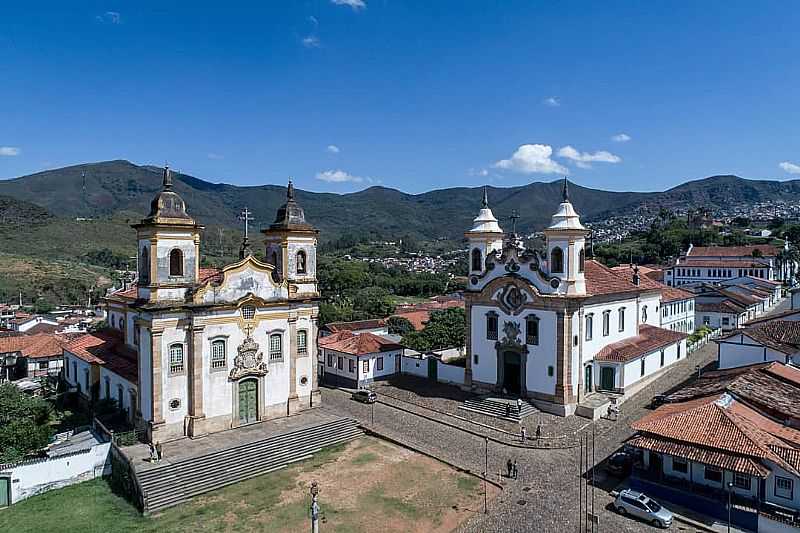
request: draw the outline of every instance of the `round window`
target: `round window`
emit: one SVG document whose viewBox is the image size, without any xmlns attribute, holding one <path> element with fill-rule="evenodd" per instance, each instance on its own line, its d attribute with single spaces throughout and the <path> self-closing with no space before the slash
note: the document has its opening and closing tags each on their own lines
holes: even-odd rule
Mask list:
<svg viewBox="0 0 800 533">
<path fill-rule="evenodd" d="M 308 383 L 308 379 L 306 376 L 302 376 L 300 380 L 301 385 L 305 385 L 304 386 Z"/>
<path fill-rule="evenodd" d="M 180 400 L 178 399 L 172 399 L 169 403 L 169 405 L 170 409 L 175 410 L 179 408 L 180 406 Z"/>
</svg>

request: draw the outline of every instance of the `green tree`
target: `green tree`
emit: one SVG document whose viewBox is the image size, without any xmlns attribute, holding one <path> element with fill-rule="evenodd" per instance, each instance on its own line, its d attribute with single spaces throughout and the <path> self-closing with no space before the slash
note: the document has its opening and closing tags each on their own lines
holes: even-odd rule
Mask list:
<svg viewBox="0 0 800 533">
<path fill-rule="evenodd" d="M 7 383 L 0 386 L 0 463 L 7 463 L 21 460 L 27 455 L 46 446 L 51 435 L 51 429 L 48 423 L 50 419 L 51 409 L 48 403 L 41 399 L 24 394 L 14 385 Z"/>
<path fill-rule="evenodd" d="M 415 331 L 413 325 L 408 319 L 402 317 L 394 316 L 387 319 L 388 330 L 389 334 L 405 336 L 414 331 Z"/>
<path fill-rule="evenodd" d="M 424 351 L 436 349 L 464 346 L 466 338 L 466 322 L 464 309 L 458 308 L 452 308 L 444 310 L 431 312 L 430 318 L 424 329 L 419 332 L 412 332 L 403 337 L 403 343 L 410 348 L 419 351 Z"/>
<path fill-rule="evenodd" d="M 375 318 L 382 318 L 392 313 L 395 306 L 391 298 L 389 291 L 381 287 L 367 287 L 356 292 L 353 298 L 353 312 L 356 320 Z"/>
</svg>

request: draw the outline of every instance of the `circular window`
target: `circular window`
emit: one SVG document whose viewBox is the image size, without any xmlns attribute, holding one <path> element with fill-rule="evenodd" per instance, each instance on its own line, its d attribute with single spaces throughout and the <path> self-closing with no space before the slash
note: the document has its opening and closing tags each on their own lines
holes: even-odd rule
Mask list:
<svg viewBox="0 0 800 533">
<path fill-rule="evenodd" d="M 300 380 L 301 385 L 307 385 L 308 382 L 308 378 L 306 376 L 302 376 Z"/>
<path fill-rule="evenodd" d="M 172 399 L 169 403 L 169 405 L 170 409 L 175 410 L 179 408 L 180 406 L 180 399 Z"/>
<path fill-rule="evenodd" d="M 559 287 L 560 283 L 560 280 L 557 278 L 553 278 L 550 283 L 551 287 L 555 289 Z"/>
</svg>

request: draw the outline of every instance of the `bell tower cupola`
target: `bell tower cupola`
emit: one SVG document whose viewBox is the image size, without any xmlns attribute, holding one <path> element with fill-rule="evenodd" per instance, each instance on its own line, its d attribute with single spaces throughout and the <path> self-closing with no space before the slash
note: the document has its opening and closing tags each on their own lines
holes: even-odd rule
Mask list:
<svg viewBox="0 0 800 533">
<path fill-rule="evenodd" d="M 488 255 L 494 251 L 502 251 L 504 233 L 489 206 L 488 191 L 484 186 L 482 202 L 478 215 L 474 220 L 472 228 L 465 233 L 469 247 L 468 258 L 470 276 L 484 274 L 486 270 L 485 262 Z"/>
<path fill-rule="evenodd" d="M 275 220 L 268 228 L 261 230 L 265 237 L 266 261 L 276 267 L 273 275 L 276 281 L 285 281 L 289 282 L 290 297 L 303 296 L 317 296 L 316 255 L 317 238 L 319 231 L 306 221 L 304 210 L 296 201 L 293 182 L 288 181 L 286 202 L 277 210 Z"/>
<path fill-rule="evenodd" d="M 585 246 L 588 230 L 581 224 L 580 219 L 569 198 L 569 185 L 565 176 L 562 188 L 562 200 L 557 211 L 552 217 L 550 225 L 544 230 L 547 250 L 547 270 L 550 275 L 561 279 L 566 285 L 567 294 L 581 295 L 586 293 L 584 268 L 585 260 Z"/>
<path fill-rule="evenodd" d="M 186 212 L 186 205 L 182 198 L 174 189 L 172 173 L 166 164 L 163 170 L 161 189 L 152 200 L 149 214 L 137 224 L 131 225 L 137 232 L 138 251 L 137 255 L 138 271 L 138 299 L 150 301 L 170 301 L 183 300 L 189 291 L 198 281 L 200 232 L 203 228 Z"/>
</svg>

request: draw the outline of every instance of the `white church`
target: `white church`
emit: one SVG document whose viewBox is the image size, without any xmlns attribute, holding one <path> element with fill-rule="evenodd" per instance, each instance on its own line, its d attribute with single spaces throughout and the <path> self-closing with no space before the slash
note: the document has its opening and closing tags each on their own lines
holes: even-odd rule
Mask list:
<svg viewBox="0 0 800 533">
<path fill-rule="evenodd" d="M 465 233 L 469 246 L 469 276 L 466 294 L 467 336 L 466 386 L 473 390 L 520 396 L 528 399 L 540 409 L 566 416 L 574 413 L 577 406 L 593 393 L 600 392 L 623 398 L 637 390 L 671 364 L 686 356 L 686 334 L 661 328 L 661 304 L 663 285 L 639 275 L 637 267 L 627 271 L 615 271 L 586 257 L 587 232 L 569 199 L 568 186 L 565 179 L 562 201 L 545 231 L 546 247 L 542 252 L 524 248 L 515 232 L 504 234 L 489 206 L 485 190 L 482 207 L 472 229 Z"/>
<path fill-rule="evenodd" d="M 253 257 L 246 235 L 238 261 L 221 269 L 199 268 L 201 226 L 188 214 L 185 202 L 173 189 L 170 171 L 165 167 L 162 189 L 152 201 L 150 214 L 135 226 L 138 240 L 138 281 L 133 288 L 107 297 L 109 331 L 86 336 L 65 350 L 66 380 L 86 396 L 117 399 L 138 426 L 146 428 L 153 442 L 186 436 L 195 437 L 264 420 L 286 416 L 320 403 L 316 374 L 316 347 L 318 304 L 316 261 L 317 230 L 306 222 L 302 208 L 296 202 L 290 181 L 287 202 L 278 210 L 275 222 L 263 231 L 267 263 Z"/>
</svg>

